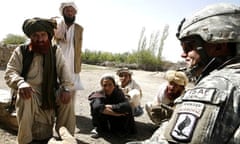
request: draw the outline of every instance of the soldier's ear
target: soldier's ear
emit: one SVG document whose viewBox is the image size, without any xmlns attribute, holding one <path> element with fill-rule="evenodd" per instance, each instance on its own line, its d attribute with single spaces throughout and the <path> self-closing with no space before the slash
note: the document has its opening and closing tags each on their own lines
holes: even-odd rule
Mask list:
<svg viewBox="0 0 240 144">
<path fill-rule="evenodd" d="M 213 43 L 206 43 L 206 45 L 204 46 L 207 51 L 208 55 L 211 57 L 216 57 L 221 56 L 228 55 L 230 51 L 228 48 L 228 47 L 227 43 L 211 44 Z"/>
</svg>

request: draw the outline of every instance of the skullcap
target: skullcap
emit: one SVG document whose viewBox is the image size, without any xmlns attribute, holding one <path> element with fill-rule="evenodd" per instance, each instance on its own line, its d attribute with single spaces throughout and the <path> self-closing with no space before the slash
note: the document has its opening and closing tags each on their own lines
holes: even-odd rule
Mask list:
<svg viewBox="0 0 240 144">
<path fill-rule="evenodd" d="M 62 3 L 61 4 L 61 5 L 59 9 L 61 15 L 63 15 L 63 10 L 64 8 L 69 6 L 73 7 L 76 11 L 77 13 L 77 7 L 75 3 L 73 2 L 64 2 Z"/>
<path fill-rule="evenodd" d="M 22 28 L 24 33 L 25 33 L 29 38 L 32 33 L 40 31 L 44 31 L 48 33 L 51 39 L 54 34 L 54 27 L 55 29 L 57 24 L 56 21 L 52 19 L 37 18 L 33 18 L 31 19 L 26 19 L 23 24 Z"/>
<path fill-rule="evenodd" d="M 127 73 L 131 75 L 134 73 L 132 72 L 126 67 L 125 67 L 123 68 L 122 68 L 118 70 L 117 71 L 116 73 L 118 76 L 122 73 Z"/>
<path fill-rule="evenodd" d="M 115 86 L 116 84 L 116 83 L 114 75 L 110 73 L 107 73 L 103 74 L 100 78 L 100 84 L 102 85 L 103 80 L 108 79 L 112 80 Z"/>
<path fill-rule="evenodd" d="M 181 71 L 168 70 L 165 75 L 165 79 L 170 82 L 173 82 L 177 84 L 182 86 L 186 86 L 188 83 L 188 79 L 185 73 Z"/>
<path fill-rule="evenodd" d="M 114 80 L 115 82 L 115 78 L 113 74 L 109 73 L 107 73 L 103 74 L 100 78 L 100 82 L 101 81 L 106 78 L 110 78 Z"/>
</svg>

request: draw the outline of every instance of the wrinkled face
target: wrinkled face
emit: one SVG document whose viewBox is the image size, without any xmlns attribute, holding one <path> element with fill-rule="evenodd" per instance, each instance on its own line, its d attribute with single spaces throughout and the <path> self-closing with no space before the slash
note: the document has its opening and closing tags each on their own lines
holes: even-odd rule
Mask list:
<svg viewBox="0 0 240 144">
<path fill-rule="evenodd" d="M 44 31 L 38 31 L 40 32 L 35 32 L 30 35 L 30 37 L 31 41 L 32 41 L 39 44 L 39 45 L 43 45 L 44 43 L 48 41 L 48 33 Z"/>
<path fill-rule="evenodd" d="M 172 94 L 176 94 L 174 93 L 180 92 L 184 89 L 183 86 L 179 85 L 172 81 L 170 82 L 169 83 L 167 87 L 167 93 Z"/>
<path fill-rule="evenodd" d="M 172 81 L 168 83 L 167 87 L 167 91 L 166 92 L 168 97 L 173 100 L 180 96 L 181 94 L 184 90 L 185 89 L 184 86 L 179 85 Z"/>
<path fill-rule="evenodd" d="M 108 78 L 104 79 L 101 81 L 102 90 L 103 89 L 106 95 L 111 95 L 115 87 L 114 82 L 110 79 L 106 79 Z"/>
<path fill-rule="evenodd" d="M 121 83 L 121 87 L 125 88 L 124 87 L 131 81 L 131 75 L 130 74 L 126 72 L 123 72 L 119 74 L 119 79 Z"/>
<path fill-rule="evenodd" d="M 72 6 L 68 6 L 64 8 L 63 11 L 63 15 L 69 17 L 74 17 L 76 15 L 76 11 Z"/>
<path fill-rule="evenodd" d="M 38 31 L 40 32 L 35 32 L 30 35 L 31 43 L 31 49 L 35 52 L 43 54 L 46 54 L 47 53 L 49 48 L 51 44 L 48 37 L 48 33 L 44 31 Z"/>
<path fill-rule="evenodd" d="M 76 11 L 72 6 L 68 6 L 63 9 L 63 13 L 64 21 L 69 24 L 72 24 L 75 20 Z"/>
</svg>

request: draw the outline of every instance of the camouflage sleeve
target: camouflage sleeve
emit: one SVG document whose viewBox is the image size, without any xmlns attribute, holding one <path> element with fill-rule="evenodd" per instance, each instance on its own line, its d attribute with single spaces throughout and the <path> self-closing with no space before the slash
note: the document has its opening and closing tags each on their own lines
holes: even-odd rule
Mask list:
<svg viewBox="0 0 240 144">
<path fill-rule="evenodd" d="M 128 142 L 125 144 L 169 144 L 169 143 L 165 138 L 163 132 L 165 131 L 166 127 L 166 126 L 168 122 L 165 122 L 160 125 L 160 126 L 153 134 L 150 138 L 143 141 L 134 141 Z"/>
</svg>

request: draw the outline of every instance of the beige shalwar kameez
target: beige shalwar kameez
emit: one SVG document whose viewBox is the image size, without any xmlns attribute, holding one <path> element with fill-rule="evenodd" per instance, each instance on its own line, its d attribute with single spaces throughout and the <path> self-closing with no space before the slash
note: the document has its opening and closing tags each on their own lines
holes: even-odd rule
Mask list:
<svg viewBox="0 0 240 144">
<path fill-rule="evenodd" d="M 22 56 L 21 51 L 19 47 L 14 50 L 12 55 L 7 66 L 5 77 L 6 82 L 8 86 L 16 90 L 20 84 L 24 83 L 30 85 L 34 91 L 32 97 L 26 100 L 22 99 L 17 94 L 16 107 L 18 124 L 19 124 L 17 140 L 19 144 L 25 144 L 30 142 L 34 139 L 43 139 L 51 137 L 53 133 L 53 127 L 55 120 L 56 115 L 56 131 L 62 126 L 64 126 L 69 130 L 71 134 L 74 134 L 76 118 L 75 120 L 74 107 L 72 100 L 67 104 L 63 104 L 56 98 L 57 107 L 56 110 L 45 110 L 41 109 L 42 97 L 41 86 L 43 78 L 43 59 L 42 55 L 35 53 L 28 73 L 26 81 L 24 81 L 24 78 L 20 76 L 22 69 Z M 56 64 L 57 74 L 59 78 L 61 87 L 72 89 L 73 85 L 70 77 L 69 72 L 66 66 L 65 61 L 60 48 L 57 48 L 56 53 Z"/>
</svg>

